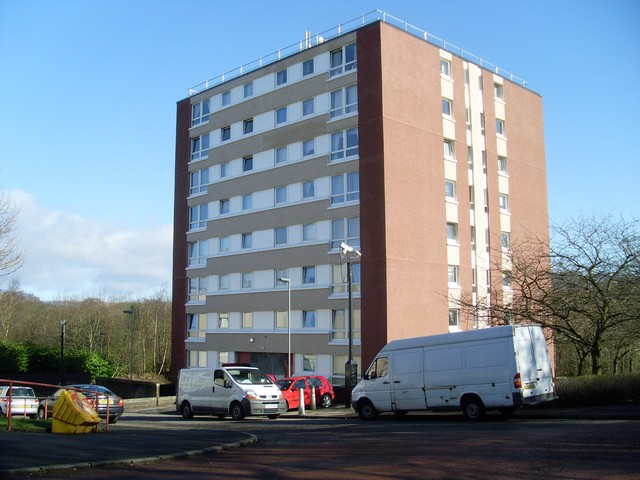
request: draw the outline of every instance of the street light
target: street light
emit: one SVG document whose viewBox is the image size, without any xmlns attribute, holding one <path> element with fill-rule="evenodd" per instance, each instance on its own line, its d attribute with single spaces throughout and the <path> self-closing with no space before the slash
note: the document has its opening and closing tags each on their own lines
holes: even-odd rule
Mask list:
<svg viewBox="0 0 640 480">
<path fill-rule="evenodd" d="M 66 320 L 60 320 L 61 332 L 61 338 L 60 361 L 60 378 L 59 382 L 62 387 L 64 384 L 64 356 L 65 334 L 65 329 L 67 322 Z"/>
<path fill-rule="evenodd" d="M 134 339 L 134 332 L 136 315 L 136 311 L 134 305 L 128 310 L 124 310 L 123 313 L 131 315 L 130 328 L 130 380 L 132 380 L 133 368 L 133 361 Z"/>
<path fill-rule="evenodd" d="M 348 295 L 348 359 L 345 365 L 345 406 L 349 409 L 351 393 L 357 379 L 357 363 L 354 362 L 352 354 L 353 344 L 352 308 L 352 280 L 351 261 L 352 259 L 361 257 L 361 252 L 355 249 L 342 241 L 340 248 L 340 257 L 347 259 L 347 273 Z"/>
<path fill-rule="evenodd" d="M 288 353 L 287 357 L 288 361 L 288 376 L 292 376 L 291 361 L 291 330 L 290 325 L 291 303 L 291 279 L 286 277 L 281 277 L 277 280 L 284 283 L 287 283 L 288 287 L 288 302 L 287 323 L 288 345 Z"/>
</svg>

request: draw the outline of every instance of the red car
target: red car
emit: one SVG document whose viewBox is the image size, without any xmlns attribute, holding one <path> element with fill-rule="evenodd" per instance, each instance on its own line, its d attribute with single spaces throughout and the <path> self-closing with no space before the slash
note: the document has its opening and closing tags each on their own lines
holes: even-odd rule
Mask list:
<svg viewBox="0 0 640 480">
<path fill-rule="evenodd" d="M 311 388 L 315 388 L 316 404 L 323 408 L 329 407 L 335 397 L 332 385 L 324 376 L 299 376 L 280 379 L 275 382 L 282 391 L 282 396 L 287 401 L 288 409 L 297 409 L 299 406 L 299 389 L 302 388 L 304 393 L 304 402 L 306 407 L 311 407 Z"/>
</svg>

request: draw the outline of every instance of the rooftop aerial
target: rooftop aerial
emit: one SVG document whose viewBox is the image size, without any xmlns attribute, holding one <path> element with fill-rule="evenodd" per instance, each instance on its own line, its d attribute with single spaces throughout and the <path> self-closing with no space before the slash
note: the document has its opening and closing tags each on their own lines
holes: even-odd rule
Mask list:
<svg viewBox="0 0 640 480">
<path fill-rule="evenodd" d="M 505 78 L 526 87 L 527 82 L 521 78 L 487 61 L 428 32 L 405 21 L 399 19 L 380 10 L 374 10 L 359 17 L 320 33 L 314 35 L 307 31 L 304 39 L 274 52 L 196 85 L 189 89 L 189 96 L 196 94 L 230 80 L 290 56 L 328 40 L 375 22 L 381 21 L 399 28 L 412 35 L 452 53 L 483 68 L 488 69 Z"/>
</svg>

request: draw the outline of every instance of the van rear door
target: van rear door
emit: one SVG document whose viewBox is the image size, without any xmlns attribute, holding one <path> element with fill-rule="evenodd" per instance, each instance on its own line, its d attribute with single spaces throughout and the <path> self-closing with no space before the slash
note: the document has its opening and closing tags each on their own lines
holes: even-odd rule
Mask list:
<svg viewBox="0 0 640 480">
<path fill-rule="evenodd" d="M 550 385 L 552 391 L 552 374 L 546 346 L 546 341 L 540 327 L 532 326 L 523 326 L 515 329 L 515 336 L 517 352 L 517 357 L 518 369 L 521 377 L 523 393 L 523 399 L 526 404 L 528 398 L 535 397 L 549 393 Z"/>
<path fill-rule="evenodd" d="M 427 409 L 424 381 L 422 359 L 422 348 L 401 350 L 393 352 L 392 367 L 392 400 L 394 404 L 394 410 L 406 411 L 417 410 L 423 410 Z"/>
</svg>

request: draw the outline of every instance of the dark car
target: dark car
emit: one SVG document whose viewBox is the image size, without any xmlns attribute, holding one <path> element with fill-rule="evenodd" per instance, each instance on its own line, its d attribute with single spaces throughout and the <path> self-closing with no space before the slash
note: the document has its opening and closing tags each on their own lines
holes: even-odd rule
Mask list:
<svg viewBox="0 0 640 480">
<path fill-rule="evenodd" d="M 124 411 L 124 399 L 114 393 L 105 387 L 91 384 L 79 384 L 77 385 L 69 385 L 63 388 L 58 389 L 54 394 L 41 400 L 38 407 L 38 418 L 43 419 L 51 417 L 56 402 L 64 390 L 74 389 L 80 391 L 98 414 L 103 419 L 107 417 L 108 410 L 109 423 L 116 423 L 118 419 Z M 96 394 L 97 396 L 97 406 L 96 403 Z"/>
<path fill-rule="evenodd" d="M 303 389 L 303 395 L 305 406 L 311 406 L 311 389 L 315 387 L 316 397 L 316 401 L 319 406 L 326 408 L 330 406 L 334 398 L 334 393 L 332 385 L 325 377 L 313 375 L 314 376 L 301 376 L 279 379 L 276 382 L 282 391 L 282 396 L 287 401 L 288 409 L 295 409 L 299 407 L 300 389 Z"/>
</svg>

